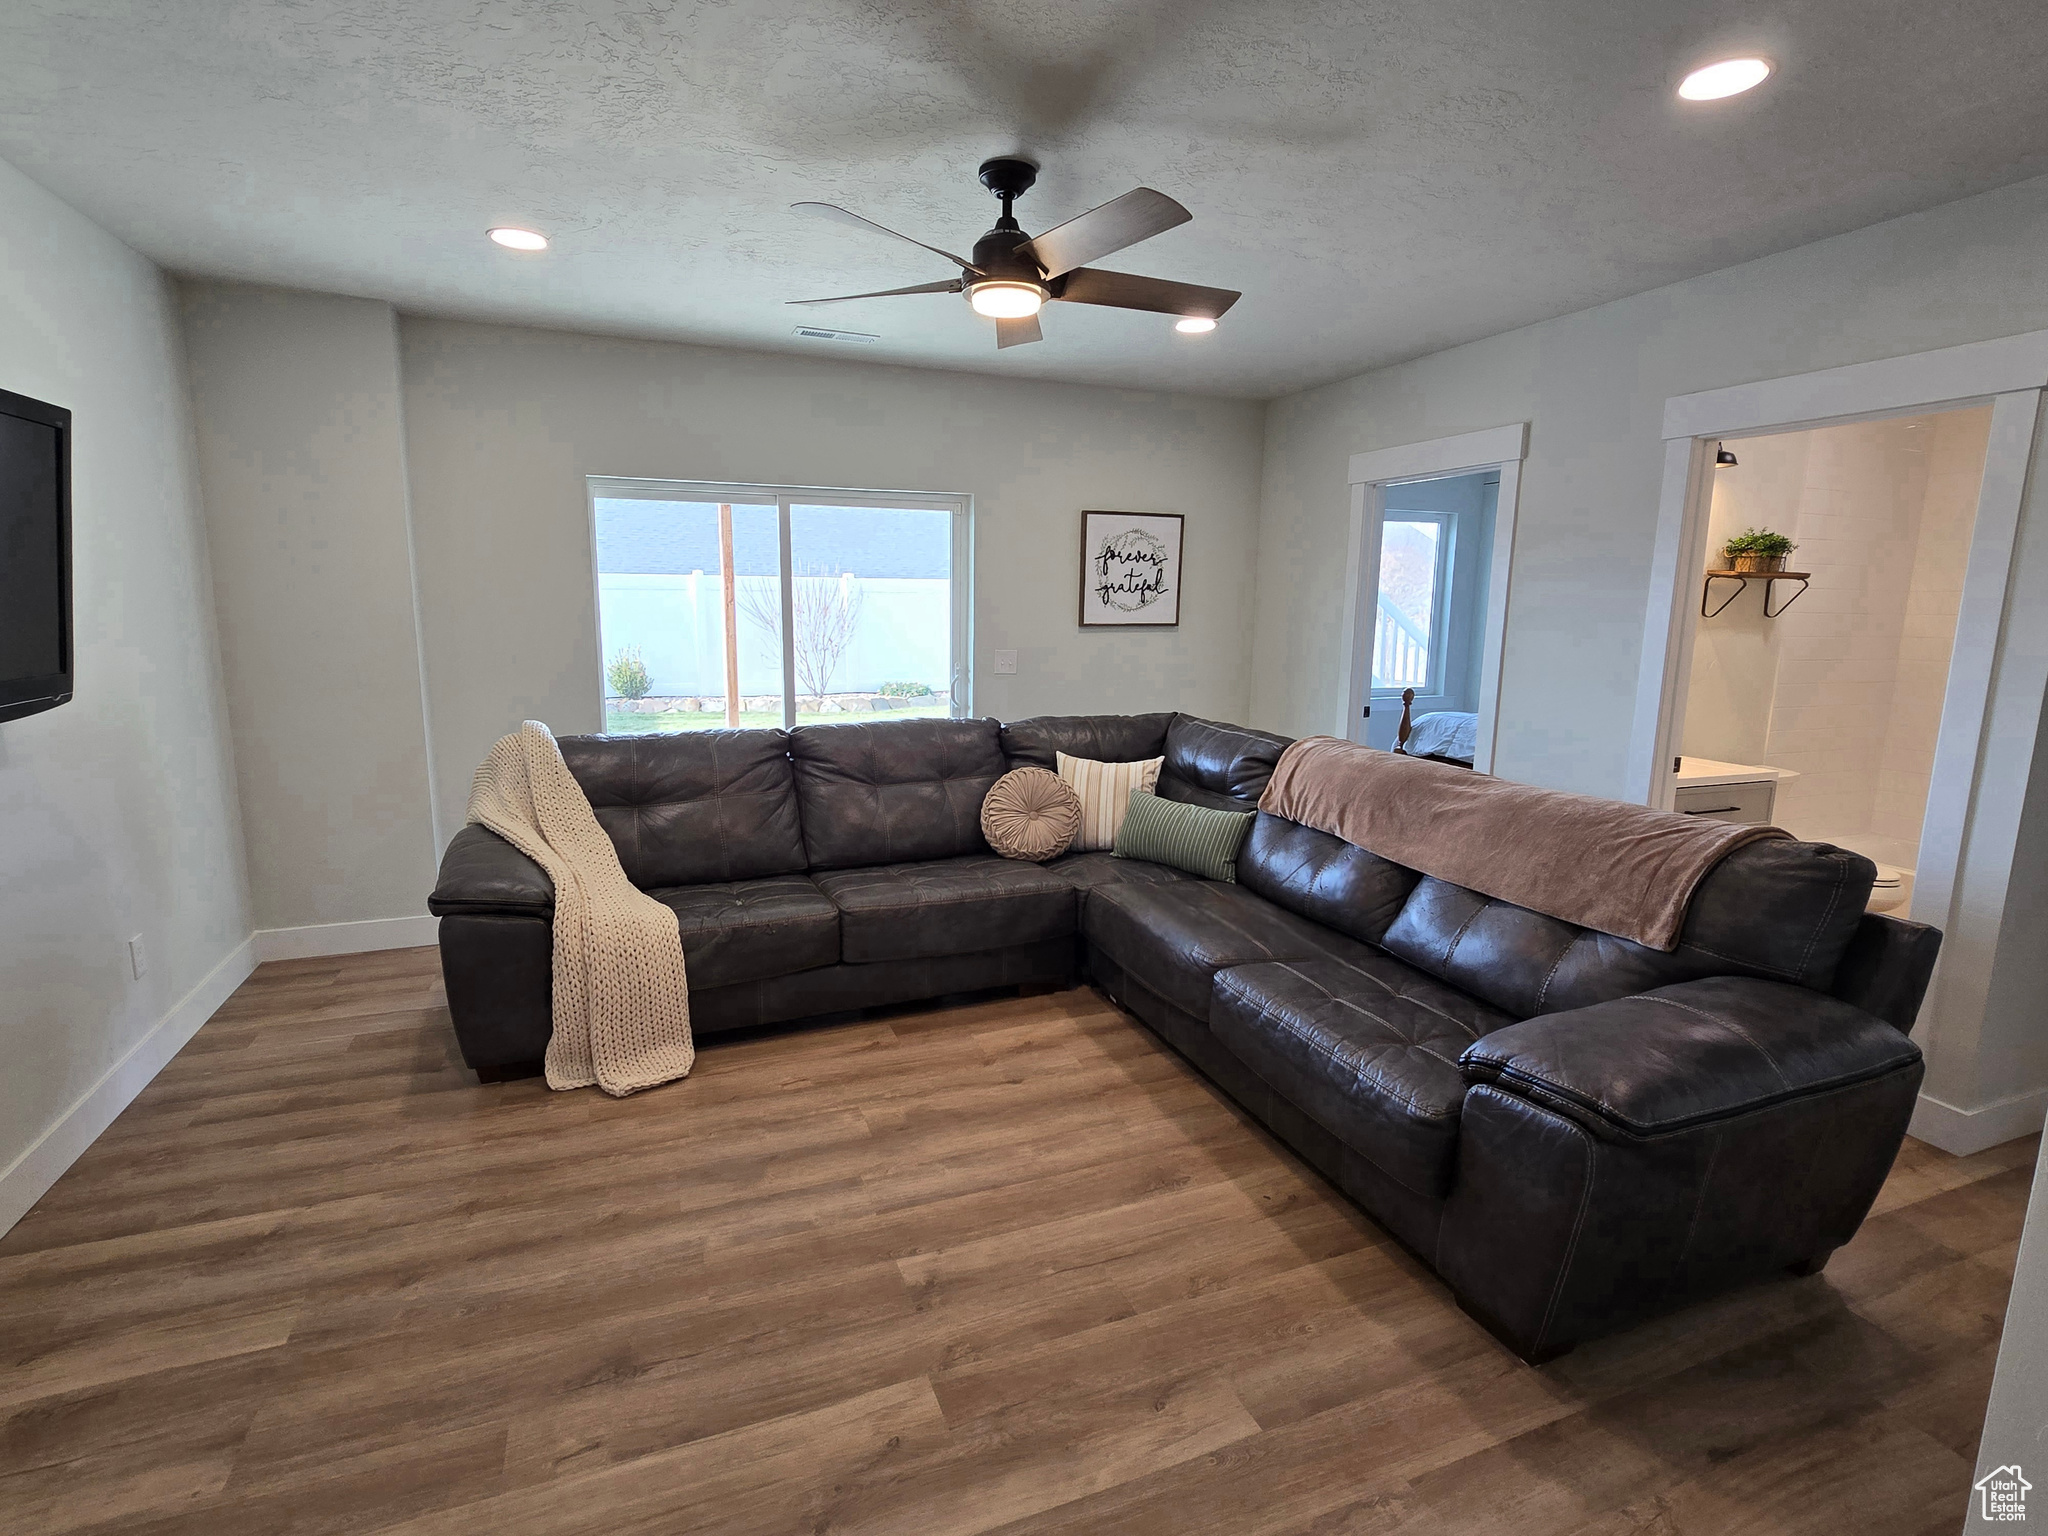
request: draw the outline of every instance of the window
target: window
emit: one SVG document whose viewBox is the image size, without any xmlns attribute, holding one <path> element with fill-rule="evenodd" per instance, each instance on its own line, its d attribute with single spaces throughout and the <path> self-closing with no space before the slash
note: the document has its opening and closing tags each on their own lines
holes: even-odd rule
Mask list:
<svg viewBox="0 0 2048 1536">
<path fill-rule="evenodd" d="M 1375 691 L 1393 694 L 1412 687 L 1421 695 L 1441 692 L 1446 608 L 1454 533 L 1451 517 L 1442 513 L 1397 511 L 1390 508 L 1383 519 L 1378 582 L 1378 600 L 1371 682 Z"/>
<path fill-rule="evenodd" d="M 605 730 L 626 734 L 968 713 L 970 515 L 966 498 L 591 479 Z"/>
</svg>

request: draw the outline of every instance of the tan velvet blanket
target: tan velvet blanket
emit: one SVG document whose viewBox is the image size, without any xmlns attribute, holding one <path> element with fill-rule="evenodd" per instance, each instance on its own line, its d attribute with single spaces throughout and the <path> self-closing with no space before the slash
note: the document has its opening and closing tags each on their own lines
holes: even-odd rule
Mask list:
<svg viewBox="0 0 2048 1536">
<path fill-rule="evenodd" d="M 675 912 L 633 886 L 547 726 L 531 721 L 498 741 L 474 777 L 466 818 L 500 835 L 543 867 L 554 884 L 552 1034 L 545 1057 L 546 1081 L 555 1090 L 594 1085 L 619 1096 L 687 1075 L 695 1061 L 684 962 Z"/>
<path fill-rule="evenodd" d="M 1742 826 L 1567 792 L 1536 788 L 1323 736 L 1296 741 L 1282 756 L 1260 802 L 1261 810 L 1316 828 L 1409 868 L 1578 925 L 1668 951 L 1676 948 L 1690 899 L 1701 879 L 1729 852 L 1750 842 L 1790 835 L 1774 827 Z"/>
</svg>

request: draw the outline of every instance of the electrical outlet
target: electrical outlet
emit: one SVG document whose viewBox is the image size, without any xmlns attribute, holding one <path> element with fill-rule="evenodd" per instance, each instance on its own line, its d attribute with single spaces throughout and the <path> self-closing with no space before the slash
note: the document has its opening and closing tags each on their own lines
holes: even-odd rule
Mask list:
<svg viewBox="0 0 2048 1536">
<path fill-rule="evenodd" d="M 128 949 L 134 979 L 141 979 L 146 973 L 148 966 L 148 959 L 144 937 L 138 934 L 128 941 Z"/>
<path fill-rule="evenodd" d="M 995 675 L 1016 675 L 1018 667 L 1018 651 L 1014 649 L 997 649 L 992 652 L 992 670 Z"/>
</svg>

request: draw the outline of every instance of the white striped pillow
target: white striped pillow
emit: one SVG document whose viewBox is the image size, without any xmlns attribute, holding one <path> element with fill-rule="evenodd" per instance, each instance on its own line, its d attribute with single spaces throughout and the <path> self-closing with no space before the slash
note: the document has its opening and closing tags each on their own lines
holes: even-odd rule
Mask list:
<svg viewBox="0 0 2048 1536">
<path fill-rule="evenodd" d="M 1058 775 L 1074 789 L 1082 804 L 1082 828 L 1071 846 L 1074 851 L 1110 850 L 1126 814 L 1129 798 L 1133 790 L 1154 790 L 1163 762 L 1163 757 L 1134 762 L 1112 763 L 1076 758 L 1060 753 L 1056 754 Z"/>
</svg>

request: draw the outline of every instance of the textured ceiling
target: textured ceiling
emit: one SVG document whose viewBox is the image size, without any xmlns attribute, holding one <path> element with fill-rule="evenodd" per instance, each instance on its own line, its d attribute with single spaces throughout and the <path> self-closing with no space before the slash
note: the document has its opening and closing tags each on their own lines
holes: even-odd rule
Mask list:
<svg viewBox="0 0 2048 1536">
<path fill-rule="evenodd" d="M 383 297 L 416 311 L 1057 378 L 1267 396 L 1572 310 L 2048 171 L 2048 8 L 2039 0 L 1687 0 L 904 0 L 9 0 L 0 59 L 0 154 L 150 256 L 177 271 Z M 1103 264 L 1246 293 L 1212 337 L 1180 338 L 1162 317 L 1053 305 L 1042 344 L 995 354 L 990 326 L 947 295 L 791 310 L 782 299 L 901 285 L 953 275 L 919 250 L 788 212 L 796 199 L 834 200 L 938 246 L 964 250 L 995 212 L 973 175 L 981 158 L 1015 151 L 1043 163 L 1019 218 L 1037 231 L 1142 183 L 1181 199 L 1196 218 Z M 1781 60 L 1781 74 L 1750 96 L 1712 105 L 1676 102 L 1675 79 L 1698 61 L 1755 49 Z M 528 224 L 554 236 L 552 252 L 522 258 L 481 238 L 497 222 Z M 882 335 L 861 351 L 791 337 L 800 319 Z"/>
</svg>

